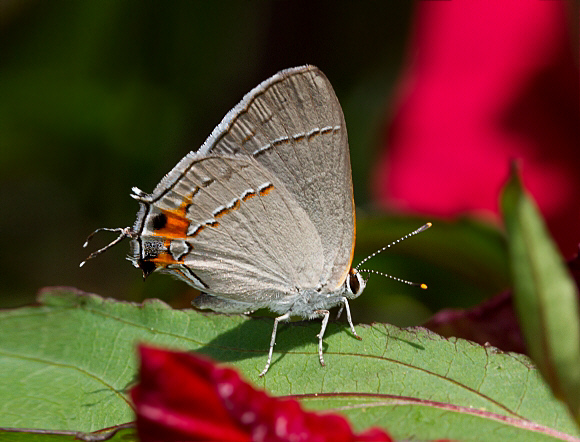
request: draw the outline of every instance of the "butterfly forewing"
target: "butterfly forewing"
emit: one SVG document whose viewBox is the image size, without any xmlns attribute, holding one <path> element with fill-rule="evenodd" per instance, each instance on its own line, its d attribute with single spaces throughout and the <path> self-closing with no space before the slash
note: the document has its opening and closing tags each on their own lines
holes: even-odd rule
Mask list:
<svg viewBox="0 0 580 442">
<path fill-rule="evenodd" d="M 354 241 L 354 206 L 352 190 L 351 171 L 346 128 L 340 104 L 327 78 L 315 67 L 305 66 L 280 72 L 255 88 L 228 114 L 200 149 L 198 154 L 226 154 L 245 155 L 253 158 L 279 178 L 307 214 L 319 234 L 324 252 L 324 268 L 320 275 L 320 282 L 332 290 L 343 284 L 351 264 Z"/>
<path fill-rule="evenodd" d="M 153 195 L 142 223 L 139 240 L 143 247 L 136 247 L 134 260 L 142 267 L 144 263 L 151 262 L 162 270 L 173 273 L 204 291 L 224 298 L 257 304 L 269 297 L 293 294 L 299 289 L 316 287 L 324 259 L 319 235 L 306 213 L 278 179 L 251 157 L 210 156 L 194 158 L 181 172 L 181 178 L 157 196 Z"/>
</svg>

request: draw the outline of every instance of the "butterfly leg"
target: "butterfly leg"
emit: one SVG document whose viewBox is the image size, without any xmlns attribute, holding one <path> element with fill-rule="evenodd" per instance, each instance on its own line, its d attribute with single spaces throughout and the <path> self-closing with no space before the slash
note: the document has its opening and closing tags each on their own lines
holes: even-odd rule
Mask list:
<svg viewBox="0 0 580 442">
<path fill-rule="evenodd" d="M 276 339 L 277 327 L 279 322 L 288 320 L 290 317 L 290 313 L 285 314 L 275 318 L 274 325 L 270 345 L 268 359 L 264 370 L 260 373 L 259 377 L 263 377 L 268 370 L 271 363 L 273 353 L 273 349 L 275 344 Z"/>
<path fill-rule="evenodd" d="M 321 330 L 319 334 L 317 336 L 319 339 L 319 359 L 322 366 L 326 366 L 325 365 L 323 357 L 323 350 L 322 346 L 323 342 L 323 338 L 329 319 L 330 312 L 327 310 L 317 310 L 315 313 L 323 317 Z"/>
<path fill-rule="evenodd" d="M 341 305 L 337 314 L 336 320 L 338 320 L 340 317 L 342 313 L 344 308 L 344 304 L 341 304 Z"/>
<path fill-rule="evenodd" d="M 362 338 L 357 334 L 353 324 L 352 322 L 350 310 L 347 298 L 342 296 L 341 300 L 345 309 L 346 309 L 347 319 L 352 332 L 354 335 L 358 340 L 362 340 Z M 341 305 L 341 309 L 342 311 L 342 307 Z"/>
</svg>

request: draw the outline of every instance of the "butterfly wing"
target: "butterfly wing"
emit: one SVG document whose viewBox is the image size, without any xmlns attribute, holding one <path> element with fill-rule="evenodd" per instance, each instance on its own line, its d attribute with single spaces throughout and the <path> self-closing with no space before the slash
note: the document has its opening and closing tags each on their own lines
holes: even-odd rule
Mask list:
<svg viewBox="0 0 580 442">
<path fill-rule="evenodd" d="M 324 257 L 324 266 L 319 280 L 331 290 L 338 288 L 344 281 L 350 268 L 354 249 L 355 229 L 355 214 L 349 153 L 346 127 L 341 107 L 330 83 L 324 74 L 314 66 L 304 66 L 282 71 L 260 84 L 244 97 L 242 101 L 226 115 L 197 153 L 201 155 L 216 154 L 243 155 L 254 158 L 281 181 L 307 214 L 320 236 Z"/>
<path fill-rule="evenodd" d="M 138 193 L 133 196 L 141 202 L 141 208 L 133 231 L 137 233 L 133 239 L 131 260 L 147 274 L 157 269 L 177 276 L 204 292 L 240 304 L 242 308 L 265 306 L 272 297 L 283 298 L 297 293 L 299 288 L 316 288 L 324 260 L 320 238 L 308 215 L 280 180 L 251 157 L 237 156 L 202 156 L 190 153 L 179 165 L 179 177 L 166 186 L 159 187 L 150 195 Z"/>
</svg>

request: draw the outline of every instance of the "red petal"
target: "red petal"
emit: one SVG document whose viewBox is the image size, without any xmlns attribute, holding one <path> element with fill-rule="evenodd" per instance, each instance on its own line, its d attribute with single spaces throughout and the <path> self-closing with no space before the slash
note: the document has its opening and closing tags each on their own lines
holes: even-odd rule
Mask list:
<svg viewBox="0 0 580 442">
<path fill-rule="evenodd" d="M 193 440 L 222 441 L 251 441 L 250 436 L 229 414 L 208 378 L 213 366 L 210 363 L 200 358 L 193 360 L 191 356 L 185 353 L 168 352 L 144 346 L 140 348 L 141 360 L 140 383 L 130 392 L 136 408 L 138 432 L 141 442 L 165 441 L 165 442 Z"/>
<path fill-rule="evenodd" d="M 174 441 L 209 440 L 287 442 L 318 442 L 391 441 L 390 437 L 381 429 L 370 429 L 356 436 L 345 418 L 336 414 L 321 414 L 304 411 L 296 400 L 274 398 L 241 379 L 238 373 L 232 369 L 219 367 L 205 359 L 192 354 L 172 352 L 145 347 L 140 348 L 142 363 L 140 384 L 131 391 L 136 408 L 138 432 L 142 441 Z"/>
<path fill-rule="evenodd" d="M 567 18 L 567 2 L 549 1 L 528 2 L 523 9 L 520 0 L 491 0 L 484 2 L 418 2 L 415 30 L 409 63 L 400 85 L 398 103 L 390 130 L 388 151 L 376 170 L 375 195 L 383 202 L 403 209 L 439 216 L 455 216 L 468 211 L 485 212 L 497 219 L 499 192 L 508 176 L 509 164 L 513 158 L 522 158 L 524 184 L 530 190 L 547 220 L 551 231 L 566 256 L 573 254 L 580 239 L 580 229 L 573 228 L 580 217 L 580 132 L 577 127 L 580 120 L 578 70 L 574 60 Z"/>
<path fill-rule="evenodd" d="M 355 438 L 356 442 L 392 442 L 395 440 L 381 430 L 376 428 L 371 428 L 359 434 Z"/>
</svg>

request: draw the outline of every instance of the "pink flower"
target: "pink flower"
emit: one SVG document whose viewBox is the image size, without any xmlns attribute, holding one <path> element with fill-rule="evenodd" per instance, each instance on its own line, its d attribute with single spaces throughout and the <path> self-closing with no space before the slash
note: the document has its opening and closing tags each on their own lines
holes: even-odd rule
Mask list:
<svg viewBox="0 0 580 442">
<path fill-rule="evenodd" d="M 141 360 L 140 383 L 130 392 L 136 408 L 138 434 L 142 442 L 219 441 L 243 442 L 250 441 L 280 442 L 289 441 L 303 442 L 344 441 L 392 441 L 384 431 L 374 428 L 357 435 L 352 430 L 347 420 L 338 414 L 322 414 L 304 411 L 296 400 L 274 398 L 241 379 L 235 370 L 218 366 L 209 360 L 193 354 L 169 351 L 142 346 L 140 350 Z"/>
<path fill-rule="evenodd" d="M 573 56 L 567 12 L 570 1 L 543 1 L 491 0 L 484 2 L 418 2 L 415 28 L 408 66 L 402 78 L 393 121 L 390 129 L 388 151 L 377 168 L 375 176 L 376 197 L 383 203 L 401 209 L 437 216 L 455 216 L 470 211 L 497 216 L 499 192 L 508 175 L 510 161 L 516 157 L 522 160 L 524 183 L 538 203 L 558 244 L 567 256 L 575 252 L 580 236 L 580 143 L 579 72 Z"/>
</svg>

